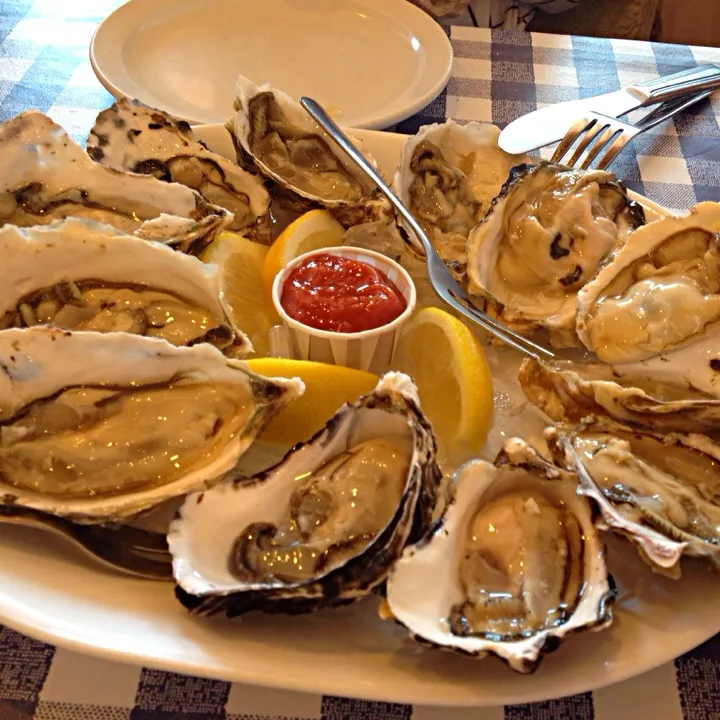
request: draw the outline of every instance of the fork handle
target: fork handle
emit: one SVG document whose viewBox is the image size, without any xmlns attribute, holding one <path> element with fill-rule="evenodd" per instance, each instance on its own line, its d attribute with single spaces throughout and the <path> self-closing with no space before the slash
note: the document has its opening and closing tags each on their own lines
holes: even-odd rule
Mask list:
<svg viewBox="0 0 720 720">
<path fill-rule="evenodd" d="M 642 100 L 644 106 L 662 102 L 705 89 L 720 87 L 720 66 L 712 64 L 707 64 L 648 81 L 632 85 L 627 89 Z"/>
<path fill-rule="evenodd" d="M 714 92 L 711 88 L 691 95 L 662 103 L 646 115 L 637 123 L 637 127 L 643 131 L 648 130 L 665 121 L 677 114 L 684 112 L 687 108 L 709 96 Z"/>
</svg>

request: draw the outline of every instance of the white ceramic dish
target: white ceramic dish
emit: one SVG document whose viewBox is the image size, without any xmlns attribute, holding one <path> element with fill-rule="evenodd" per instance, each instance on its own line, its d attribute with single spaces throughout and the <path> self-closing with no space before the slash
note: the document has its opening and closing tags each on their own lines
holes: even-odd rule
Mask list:
<svg viewBox="0 0 720 720">
<path fill-rule="evenodd" d="M 0 525 L 0 622 L 29 635 L 71 649 L 126 662 L 202 676 L 289 689 L 418 704 L 467 705 L 497 705 L 528 702 L 587 691 L 632 677 L 671 660 L 720 631 L 717 597 L 720 580 L 702 565 L 686 562 L 681 583 L 653 575 L 628 543 L 609 537 L 609 564 L 622 592 L 612 628 L 599 633 L 584 632 L 570 638 L 530 676 L 516 675 L 495 659 L 475 660 L 423 648 L 409 641 L 400 626 L 377 619 L 377 600 L 371 598 L 353 607 L 292 618 L 252 614 L 239 621 L 192 619 L 175 599 L 170 584 L 133 580 L 101 570 L 61 543 L 30 530 Z M 507 396 L 497 405 L 496 422 L 484 455 L 491 457 L 506 434 L 521 434 L 532 441 L 543 426 L 539 416 L 523 405 L 514 378 L 519 360 L 513 351 L 498 349 L 488 353 L 498 395 Z M 388 175 L 392 172 L 403 139 L 396 135 L 361 131 L 356 133 Z M 219 126 L 198 128 L 196 135 L 218 151 L 233 152 L 226 130 Z M 662 213 L 662 207 L 642 201 L 651 212 Z"/>
<path fill-rule="evenodd" d="M 429 16 L 405 0 L 170 0 L 131 0 L 107 17 L 97 30 L 90 45 L 90 61 L 100 81 L 115 97 L 130 96 L 194 123 L 221 123 L 226 121 L 233 101 L 236 76 L 241 73 L 257 83 L 268 82 L 294 96 L 309 95 L 335 113 L 338 121 L 349 127 L 383 128 L 410 116 L 432 101 L 446 85 L 452 64 L 452 48 L 444 30 Z"/>
</svg>

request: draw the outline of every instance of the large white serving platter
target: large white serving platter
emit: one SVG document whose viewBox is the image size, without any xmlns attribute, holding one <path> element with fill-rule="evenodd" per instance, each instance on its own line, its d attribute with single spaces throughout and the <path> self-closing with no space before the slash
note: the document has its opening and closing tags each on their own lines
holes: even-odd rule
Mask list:
<svg viewBox="0 0 720 720">
<path fill-rule="evenodd" d="M 235 81 L 239 73 L 259 84 L 267 82 L 294 96 L 309 95 L 332 111 L 346 127 L 383 128 L 410 116 L 432 101 L 445 87 L 451 70 L 452 50 L 446 32 L 428 15 L 405 0 L 197 0 L 130 0 L 106 18 L 96 32 L 90 47 L 90 61 L 100 81 L 115 97 L 130 96 L 194 123 L 224 123 L 233 104 Z"/>
<path fill-rule="evenodd" d="M 570 638 L 530 676 L 515 675 L 496 659 L 474 660 L 420 647 L 408 640 L 400 626 L 377 619 L 377 599 L 371 598 L 353 607 L 296 617 L 250 615 L 239 621 L 193 619 L 175 600 L 171 584 L 134 580 L 101 569 L 55 539 L 25 529 L 0 525 L 0 622 L 29 635 L 74 650 L 129 663 L 202 676 L 289 689 L 417 704 L 494 705 L 535 701 L 595 689 L 633 676 L 672 660 L 720 631 L 720 613 L 716 610 L 720 579 L 700 564 L 686 563 L 682 582 L 653 575 L 628 544 L 609 536 L 609 562 L 621 591 L 614 625 L 601 633 L 584 632 Z M 517 433 L 533 439 L 542 425 L 539 417 L 519 403 L 513 377 L 518 360 L 511 350 L 490 350 L 489 357 L 498 393 L 510 401 L 498 403 L 496 421 L 485 455 L 491 455 L 504 436 Z M 391 175 L 403 139 L 399 135 L 357 131 L 366 148 L 375 155 L 386 175 Z M 233 150 L 223 127 L 197 128 L 196 134 L 213 148 L 230 154 Z M 643 200 L 651 215 L 665 211 Z"/>
</svg>

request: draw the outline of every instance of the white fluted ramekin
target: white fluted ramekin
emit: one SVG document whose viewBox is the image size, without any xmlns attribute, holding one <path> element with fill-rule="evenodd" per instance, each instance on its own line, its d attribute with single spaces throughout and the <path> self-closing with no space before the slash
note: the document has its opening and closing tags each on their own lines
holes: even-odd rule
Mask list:
<svg viewBox="0 0 720 720">
<path fill-rule="evenodd" d="M 283 323 L 286 351 L 293 358 L 346 366 L 380 374 L 390 369 L 402 327 L 412 314 L 416 304 L 416 292 L 414 284 L 407 272 L 396 262 L 380 253 L 350 246 L 340 246 L 320 249 L 303 254 L 292 261 L 276 276 L 272 288 L 272 298 L 274 306 Z M 288 276 L 295 268 L 304 263 L 311 257 L 326 254 L 347 258 L 366 263 L 379 270 L 395 285 L 406 301 L 406 308 L 400 315 L 388 324 L 370 330 L 352 333 L 333 332 L 310 327 L 290 317 L 280 303 L 283 286 Z"/>
</svg>

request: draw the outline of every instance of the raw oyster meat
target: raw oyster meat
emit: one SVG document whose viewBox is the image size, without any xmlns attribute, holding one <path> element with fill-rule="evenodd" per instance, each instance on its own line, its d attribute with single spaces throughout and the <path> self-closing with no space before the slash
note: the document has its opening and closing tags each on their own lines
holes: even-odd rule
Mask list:
<svg viewBox="0 0 720 720">
<path fill-rule="evenodd" d="M 720 203 L 706 202 L 695 206 L 687 216 L 662 218 L 633 232 L 609 264 L 602 268 L 595 279 L 584 287 L 578 295 L 577 334 L 584 345 L 606 363 L 623 363 L 643 360 L 693 341 L 701 334 L 713 332 L 720 327 Z"/>
<path fill-rule="evenodd" d="M 312 439 L 295 447 L 276 467 L 249 479 L 223 482 L 211 491 L 188 496 L 168 534 L 179 601 L 194 613 L 211 614 L 222 612 L 231 617 L 251 610 L 298 613 L 354 602 L 381 584 L 407 541 L 418 537 L 428 526 L 435 507 L 440 474 L 434 459 L 435 448 L 431 428 L 419 409 L 417 391 L 410 378 L 397 372 L 383 375 L 374 391 L 350 405 L 344 405 Z"/>
<path fill-rule="evenodd" d="M 705 557 L 720 568 L 720 445 L 703 435 L 659 434 L 638 431 L 613 422 L 599 422 L 580 427 L 549 427 L 545 436 L 557 460 L 579 474 L 583 493 L 598 503 L 605 525 L 631 539 L 645 560 L 657 571 L 673 577 L 680 577 L 680 560 L 682 555 Z"/>
<path fill-rule="evenodd" d="M 69 216 L 86 218 L 105 223 L 142 238 L 166 243 L 183 252 L 197 254 L 223 229 L 232 221 L 232 214 L 222 208 L 208 204 L 196 191 L 175 183 L 165 183 L 152 177 L 119 171 L 97 164 L 50 118 L 37 111 L 26 111 L 2 124 L 0 128 L 0 150 L 4 159 L 3 172 L 0 182 L 0 225 L 11 224 L 22 227 L 46 224 Z"/>
<path fill-rule="evenodd" d="M 461 467 L 452 479 L 453 495 L 439 521 L 420 542 L 407 548 L 394 566 L 387 581 L 386 610 L 420 642 L 472 656 L 498 655 L 514 670 L 525 674 L 534 670 L 544 653 L 554 650 L 565 636 L 582 629 L 601 629 L 611 624 L 615 587 L 607 571 L 604 549 L 594 526 L 592 508 L 587 499 L 578 495 L 577 477 L 543 460 L 534 449 L 519 439 L 509 439 L 493 465 L 477 459 Z"/>
<path fill-rule="evenodd" d="M 163 340 L 122 333 L 72 332 L 45 327 L 0 331 L 0 504 L 22 506 L 88 523 L 119 522 L 177 495 L 211 486 L 233 467 L 268 421 L 285 405 L 305 390 L 300 380 L 267 378 L 251 373 L 243 362 L 229 359 L 209 344 L 178 348 Z"/>
<path fill-rule="evenodd" d="M 612 365 L 595 362 L 582 363 L 556 362 L 551 365 L 532 359 L 524 360 L 520 367 L 518 378 L 523 391 L 528 399 L 554 420 L 575 423 L 589 416 L 607 416 L 638 427 L 665 431 L 717 435 L 720 421 L 720 346 L 710 334 L 693 343 L 642 361 Z"/>
<path fill-rule="evenodd" d="M 403 202 L 418 220 L 443 260 L 459 275 L 463 274 L 467 259 L 466 244 L 469 233 L 482 219 L 507 178 L 511 168 L 524 160 L 522 156 L 508 155 L 497 146 L 500 129 L 493 125 L 473 122 L 461 126 L 451 119 L 444 123 L 426 126 L 405 141 L 394 182 L 396 191 Z"/>
<path fill-rule="evenodd" d="M 257 86 L 245 77 L 239 76 L 236 88 L 236 112 L 228 127 L 238 148 L 240 163 L 251 162 L 264 176 L 277 183 L 273 194 L 281 203 L 295 210 L 304 211 L 322 205 L 332 211 L 340 222 L 347 226 L 381 218 L 389 213 L 388 204 L 379 198 L 377 189 L 330 137 L 292 97 L 267 85 Z M 362 143 L 353 137 L 353 142 L 361 149 Z"/>
<path fill-rule="evenodd" d="M 545 327 L 553 344 L 560 346 L 579 345 L 574 329 L 578 291 L 594 277 L 601 265 L 609 260 L 633 229 L 644 223 L 644 212 L 638 204 L 628 199 L 626 189 L 610 172 L 577 170 L 544 162 L 537 165 L 522 165 L 514 168 L 485 218 L 470 234 L 467 244 L 469 291 L 487 299 L 490 311 L 519 332 L 531 333 Z"/>
<path fill-rule="evenodd" d="M 165 112 L 151 108 L 135 100 L 123 98 L 99 114 L 88 138 L 87 153 L 97 162 L 114 168 L 153 176 L 161 180 L 180 183 L 195 190 L 209 203 L 229 210 L 235 217 L 227 229 L 242 233 L 253 239 L 264 239 L 269 233 L 269 210 L 270 198 L 262 180 L 222 156 L 210 151 L 201 143 L 194 139 L 191 127 L 187 122 L 174 119 Z"/>
<path fill-rule="evenodd" d="M 109 226 L 82 219 L 69 218 L 49 225 L 24 229 L 9 225 L 0 229 L 0 265 L 3 269 L 3 282 L 0 286 L 0 329 L 48 324 L 69 330 L 106 332 L 119 331 L 162 338 L 174 345 L 191 345 L 208 341 L 230 356 L 239 357 L 253 351 L 250 341 L 232 322 L 223 299 L 219 268 L 173 250 L 164 245 L 124 234 Z"/>
</svg>

